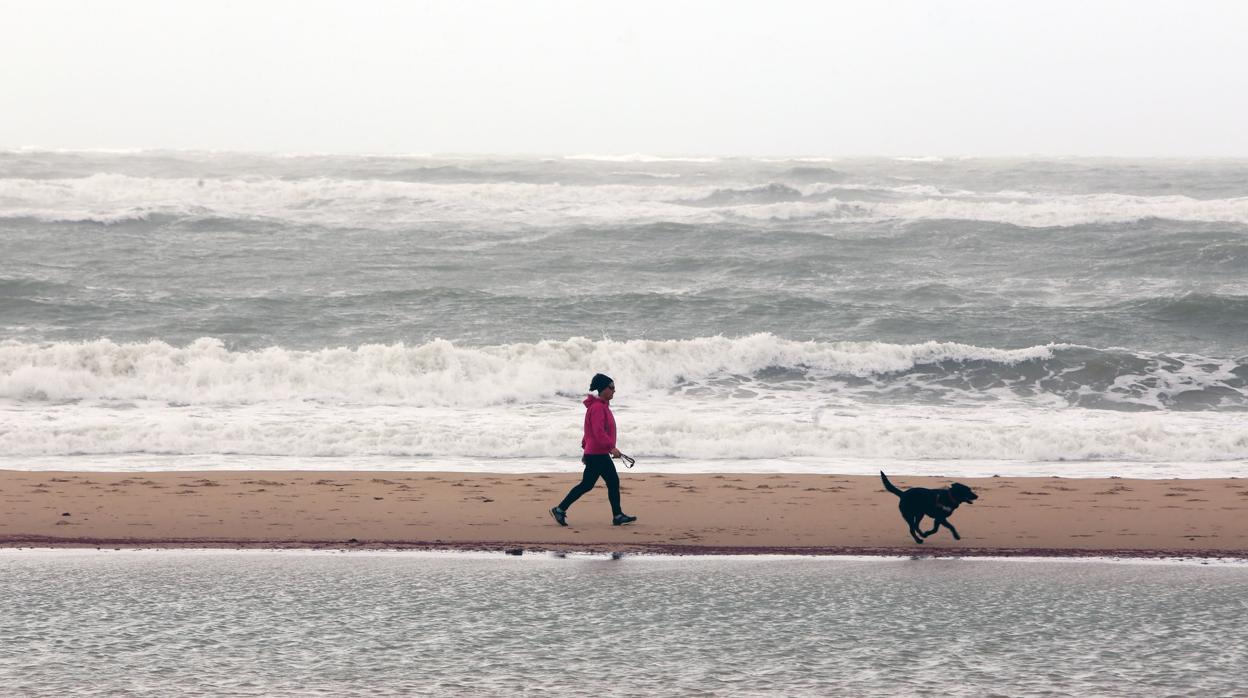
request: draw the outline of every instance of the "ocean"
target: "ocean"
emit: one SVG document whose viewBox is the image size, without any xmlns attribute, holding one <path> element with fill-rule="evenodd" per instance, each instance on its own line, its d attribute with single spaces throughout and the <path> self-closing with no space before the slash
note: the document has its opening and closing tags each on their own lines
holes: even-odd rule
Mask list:
<svg viewBox="0 0 1248 698">
<path fill-rule="evenodd" d="M 720 695 L 851 696 L 1242 696 L 1248 634 L 1243 623 L 1246 566 L 1236 563 L 813 558 L 791 557 L 570 557 L 290 551 L 6 551 L 0 551 L 0 685 L 8 696 L 336 696 L 451 695 L 699 696 Z"/>
<path fill-rule="evenodd" d="M 616 380 L 620 447 L 651 472 L 805 472 L 1179 477 L 1248 475 L 1248 160 L 664 158 L 640 155 L 527 158 L 15 150 L 0 154 L 0 467 L 27 469 L 355 468 L 494 471 L 577 470 L 583 397 L 591 374 L 604 371 Z"/>
</svg>

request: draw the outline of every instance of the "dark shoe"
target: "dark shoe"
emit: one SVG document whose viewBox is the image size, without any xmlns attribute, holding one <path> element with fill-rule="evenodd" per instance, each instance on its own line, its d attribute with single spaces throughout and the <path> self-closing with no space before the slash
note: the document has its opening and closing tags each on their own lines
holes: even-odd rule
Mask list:
<svg viewBox="0 0 1248 698">
<path fill-rule="evenodd" d="M 637 517 L 624 514 L 618 514 L 613 519 L 613 525 L 618 526 L 630 523 L 636 521 Z"/>
<path fill-rule="evenodd" d="M 553 519 L 561 526 L 567 526 L 566 517 L 566 512 L 558 507 L 554 507 L 548 511 Z"/>
</svg>

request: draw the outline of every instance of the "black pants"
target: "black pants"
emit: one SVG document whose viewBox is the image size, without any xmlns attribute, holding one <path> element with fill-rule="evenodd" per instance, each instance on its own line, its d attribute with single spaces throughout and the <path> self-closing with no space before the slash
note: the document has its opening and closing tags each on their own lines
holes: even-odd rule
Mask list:
<svg viewBox="0 0 1248 698">
<path fill-rule="evenodd" d="M 614 516 L 622 514 L 620 498 L 619 478 L 613 460 L 609 454 L 588 454 L 583 456 L 582 461 L 585 466 L 582 481 L 571 489 L 559 506 L 561 510 L 566 511 L 578 499 L 593 488 L 600 476 L 608 487 L 608 497 Z"/>
</svg>

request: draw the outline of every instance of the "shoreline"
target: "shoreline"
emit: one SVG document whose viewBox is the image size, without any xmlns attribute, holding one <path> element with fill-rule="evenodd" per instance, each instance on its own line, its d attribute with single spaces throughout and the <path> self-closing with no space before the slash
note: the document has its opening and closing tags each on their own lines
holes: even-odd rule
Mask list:
<svg viewBox="0 0 1248 698">
<path fill-rule="evenodd" d="M 512 555 L 584 555 L 603 554 L 675 557 L 731 556 L 736 557 L 847 557 L 953 559 L 973 558 L 988 559 L 1050 559 L 1163 560 L 1197 559 L 1248 562 L 1248 550 L 1196 549 L 1192 550 L 1139 549 L 946 548 L 864 547 L 736 547 L 649 545 L 552 545 L 544 542 L 524 543 L 492 541 L 474 541 L 452 544 L 423 541 L 401 541 L 345 543 L 339 540 L 317 541 L 261 541 L 164 539 L 49 539 L 0 537 L 0 550 L 65 550 L 162 551 L 191 550 L 214 551 L 274 551 L 465 553 L 490 553 Z"/>
<path fill-rule="evenodd" d="M 557 527 L 546 513 L 579 478 L 570 473 L 485 474 L 450 472 L 332 471 L 60 472 L 0 470 L 0 548 L 300 549 L 662 554 L 667 555 L 818 555 L 942 557 L 1248 558 L 1248 534 L 1238 526 L 1239 514 L 1248 508 L 1248 481 L 1237 478 L 1165 480 L 990 477 L 959 479 L 981 495 L 978 502 L 960 507 L 950 519 L 962 535 L 960 542 L 943 529 L 920 545 L 914 544 L 897 509 L 897 498 L 884 491 L 878 477 L 841 475 L 783 475 L 621 473 L 624 510 L 640 517 L 635 525 L 611 527 L 604 485 L 600 484 L 569 511 L 570 527 Z M 893 476 L 894 485 L 944 487 L 950 478 Z"/>
</svg>

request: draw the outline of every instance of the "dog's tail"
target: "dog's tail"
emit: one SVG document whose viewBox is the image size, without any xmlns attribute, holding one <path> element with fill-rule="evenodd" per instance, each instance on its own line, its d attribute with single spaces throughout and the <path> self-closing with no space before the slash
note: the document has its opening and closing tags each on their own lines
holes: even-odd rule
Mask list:
<svg viewBox="0 0 1248 698">
<path fill-rule="evenodd" d="M 892 484 L 888 479 L 882 470 L 880 474 L 885 489 L 898 496 L 902 495 L 904 492 Z"/>
</svg>

